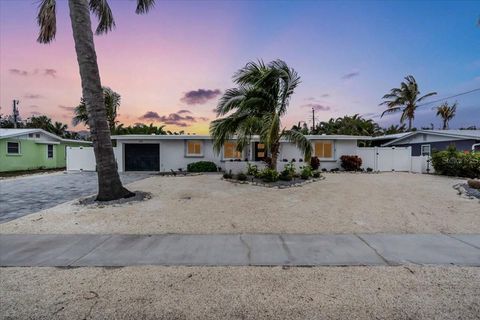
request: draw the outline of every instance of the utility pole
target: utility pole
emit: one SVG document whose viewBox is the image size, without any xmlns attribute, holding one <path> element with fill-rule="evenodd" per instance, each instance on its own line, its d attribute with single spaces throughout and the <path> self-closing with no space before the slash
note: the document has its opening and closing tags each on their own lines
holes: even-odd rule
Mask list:
<svg viewBox="0 0 480 320">
<path fill-rule="evenodd" d="M 312 132 L 316 131 L 315 130 L 315 110 L 316 109 L 312 108 Z"/>
<path fill-rule="evenodd" d="M 14 128 L 17 128 L 17 121 L 19 114 L 18 108 L 19 100 L 14 99 L 13 102 L 13 111 L 12 115 L 13 115 Z"/>
</svg>

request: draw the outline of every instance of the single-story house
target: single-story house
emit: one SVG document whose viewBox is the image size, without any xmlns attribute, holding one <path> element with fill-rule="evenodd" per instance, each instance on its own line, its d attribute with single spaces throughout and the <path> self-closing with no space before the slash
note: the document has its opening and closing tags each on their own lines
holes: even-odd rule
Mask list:
<svg viewBox="0 0 480 320">
<path fill-rule="evenodd" d="M 241 152 L 236 151 L 236 143 L 235 138 L 225 144 L 219 154 L 214 151 L 212 137 L 204 135 L 115 135 L 111 138 L 117 143 L 114 149 L 119 171 L 156 171 L 167 172 L 171 170 L 176 171 L 180 169 L 185 170 L 189 163 L 200 161 L 212 161 L 219 167 L 226 170 L 226 163 L 245 161 L 261 161 L 267 155 L 264 145 L 260 143 L 258 137 L 253 137 L 250 146 Z M 312 142 L 313 155 L 320 158 L 322 168 L 329 170 L 340 166 L 340 156 L 345 155 L 355 154 L 358 140 L 365 140 L 371 137 L 336 135 L 311 135 L 306 137 Z M 279 162 L 283 163 L 292 161 L 299 162 L 303 161 L 303 154 L 294 144 L 282 140 L 280 149 Z"/>
<path fill-rule="evenodd" d="M 61 168 L 66 167 L 66 150 L 67 146 L 90 146 L 92 142 L 63 139 L 49 132 L 39 129 L 0 129 L 0 172 L 40 169 Z"/>
<path fill-rule="evenodd" d="M 420 130 L 407 133 L 382 145 L 384 147 L 398 146 L 399 147 L 411 147 L 411 156 L 431 156 L 431 153 L 435 150 L 439 151 L 447 149 L 450 145 L 454 145 L 458 151 L 471 152 L 475 150 L 480 150 L 480 130 Z"/>
</svg>

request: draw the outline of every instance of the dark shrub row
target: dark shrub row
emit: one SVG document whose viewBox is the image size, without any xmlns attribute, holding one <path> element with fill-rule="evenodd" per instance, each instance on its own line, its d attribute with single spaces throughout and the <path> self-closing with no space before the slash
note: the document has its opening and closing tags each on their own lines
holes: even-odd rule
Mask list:
<svg viewBox="0 0 480 320">
<path fill-rule="evenodd" d="M 456 176 L 474 178 L 480 178 L 480 153 L 466 153 L 457 151 L 454 147 L 450 147 L 446 150 L 432 153 L 432 164 L 435 170 L 435 173 L 450 176 Z"/>
</svg>

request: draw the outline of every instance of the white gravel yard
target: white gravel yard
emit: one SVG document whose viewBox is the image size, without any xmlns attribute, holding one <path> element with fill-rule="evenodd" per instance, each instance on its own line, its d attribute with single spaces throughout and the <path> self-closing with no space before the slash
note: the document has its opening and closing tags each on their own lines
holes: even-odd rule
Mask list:
<svg viewBox="0 0 480 320">
<path fill-rule="evenodd" d="M 185 177 L 167 177 L 155 176 L 129 184 L 129 189 L 149 192 L 153 195 L 150 200 L 113 206 L 85 207 L 67 203 L 5 223 L 0 225 L 0 233 L 42 233 L 79 234 L 83 233 L 102 234 L 121 233 L 130 234 L 173 233 L 442 233 L 480 233 L 480 201 L 460 197 L 452 186 L 464 180 L 438 176 L 402 173 L 358 174 L 326 174 L 326 179 L 297 188 L 275 189 L 249 185 L 240 185 L 221 180 L 221 175 L 205 175 Z"/>
<path fill-rule="evenodd" d="M 217 319 L 446 319 L 477 319 L 480 312 L 480 268 L 438 267 L 324 267 L 316 268 L 206 267 L 145 267 L 65 269 L 53 268 L 2 268 L 1 303 L 1 318 L 6 319 Z"/>
</svg>

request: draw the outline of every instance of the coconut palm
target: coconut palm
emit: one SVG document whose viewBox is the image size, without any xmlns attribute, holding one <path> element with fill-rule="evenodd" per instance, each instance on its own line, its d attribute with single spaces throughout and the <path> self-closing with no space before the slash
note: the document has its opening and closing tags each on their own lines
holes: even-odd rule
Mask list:
<svg viewBox="0 0 480 320">
<path fill-rule="evenodd" d="M 104 98 L 97 61 L 91 24 L 90 12 L 97 16 L 99 23 L 96 29 L 96 34 L 108 33 L 115 25 L 113 16 L 107 0 L 68 0 L 71 21 L 76 52 L 82 84 L 82 95 L 85 100 L 97 167 L 99 191 L 96 200 L 107 201 L 132 196 L 133 194 L 122 186 L 113 152 Z M 56 0 L 41 0 L 37 20 L 40 30 L 37 41 L 41 43 L 49 43 L 56 37 Z M 136 14 L 142 14 L 148 12 L 153 6 L 156 0 L 137 0 Z"/>
<path fill-rule="evenodd" d="M 448 125 L 449 121 L 453 119 L 456 113 L 457 103 L 457 102 L 450 106 L 447 101 L 441 105 L 437 107 L 437 111 L 436 115 L 442 118 L 443 124 L 443 130 L 444 130 L 448 129 Z"/>
<path fill-rule="evenodd" d="M 120 105 L 121 97 L 119 94 L 108 87 L 102 87 L 104 97 L 107 119 L 111 134 L 114 131 L 115 127 L 118 122 L 116 119 L 118 114 L 117 112 Z M 88 126 L 88 115 L 87 108 L 85 103 L 85 99 L 81 98 L 80 103 L 74 110 L 75 115 L 71 122 L 75 126 L 82 123 Z"/>
<path fill-rule="evenodd" d="M 51 129 L 52 129 L 51 132 L 61 137 L 64 137 L 67 131 L 68 127 L 67 125 L 56 121 L 53 125 Z"/>
<path fill-rule="evenodd" d="M 391 113 L 395 113 L 401 111 L 402 113 L 400 120 L 402 124 L 408 119 L 408 130 L 411 130 L 416 110 L 418 107 L 418 103 L 431 96 L 436 95 L 436 92 L 431 92 L 420 97 L 420 92 L 418 89 L 418 84 L 413 76 L 410 75 L 405 78 L 405 82 L 401 82 L 400 88 L 394 88 L 387 94 L 382 97 L 386 100 L 379 105 L 386 105 L 387 109 L 382 113 L 381 118 L 384 114 Z"/>
<path fill-rule="evenodd" d="M 241 151 L 250 144 L 252 135 L 259 135 L 260 142 L 264 144 L 271 158 L 270 167 L 276 169 L 277 160 L 279 152 L 280 140 L 284 139 L 294 143 L 304 152 L 306 159 L 310 158 L 312 149 L 311 143 L 301 132 L 294 130 L 288 130 L 282 127 L 281 119 L 286 113 L 291 96 L 300 82 L 300 78 L 295 70 L 289 67 L 284 61 L 278 60 L 265 64 L 261 62 L 250 62 L 236 73 L 233 78 L 238 87 L 227 90 L 219 101 L 216 110 L 217 116 L 225 116 L 213 121 L 210 126 L 210 132 L 213 137 L 215 150 L 219 152 L 226 141 L 236 136 L 237 140 L 237 150 Z"/>
</svg>

